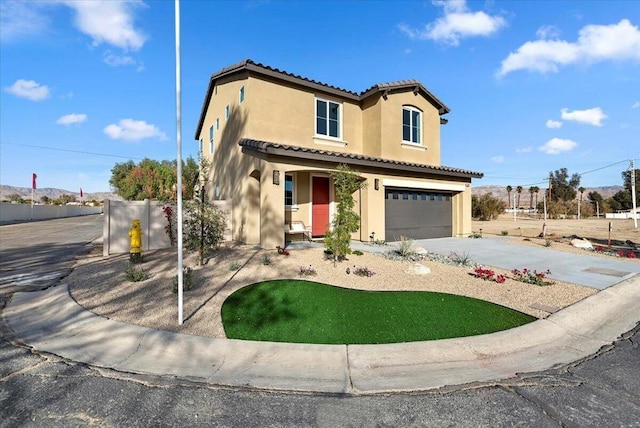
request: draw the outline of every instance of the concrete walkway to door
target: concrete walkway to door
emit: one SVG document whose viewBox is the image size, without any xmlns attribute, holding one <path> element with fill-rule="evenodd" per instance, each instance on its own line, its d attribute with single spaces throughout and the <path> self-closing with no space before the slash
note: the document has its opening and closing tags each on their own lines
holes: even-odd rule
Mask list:
<svg viewBox="0 0 640 428">
<path fill-rule="evenodd" d="M 546 271 L 547 269 L 551 271 L 550 279 L 582 285 L 601 290 L 631 277 L 640 272 L 640 264 L 619 258 L 595 256 L 585 250 L 583 254 L 579 254 L 555 250 L 551 248 L 522 245 L 511 242 L 510 238 L 496 237 L 484 237 L 480 239 L 462 238 L 442 238 L 419 240 L 414 240 L 414 246 L 424 247 L 427 251 L 438 254 L 447 255 L 452 253 L 465 254 L 473 261 L 484 265 L 508 270 L 528 268 L 529 270 Z M 398 247 L 400 243 L 389 243 L 383 246 L 357 242 L 352 242 L 352 249 L 371 252 L 386 252 Z"/>
</svg>

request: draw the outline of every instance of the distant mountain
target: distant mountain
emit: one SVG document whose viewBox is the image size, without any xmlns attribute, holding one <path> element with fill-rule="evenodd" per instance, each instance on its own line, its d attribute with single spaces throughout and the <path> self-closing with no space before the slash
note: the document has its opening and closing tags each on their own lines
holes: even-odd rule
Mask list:
<svg viewBox="0 0 640 428">
<path fill-rule="evenodd" d="M 65 194 L 68 195 L 73 195 L 79 200 L 79 192 L 75 192 L 62 189 L 52 188 L 42 188 L 34 190 L 34 200 L 39 201 L 44 195 L 51 199 L 56 199 Z M 32 189 L 28 187 L 17 187 L 5 185 L 0 185 L 0 200 L 8 200 L 10 195 L 17 194 L 24 199 L 30 199 Z M 116 200 L 123 200 L 121 197 L 111 192 L 97 192 L 91 193 L 85 192 L 82 199 L 88 201 L 95 200 L 100 202 L 105 199 Z"/>
<path fill-rule="evenodd" d="M 508 193 L 505 186 L 499 186 L 496 185 L 492 186 L 480 186 L 472 187 L 472 195 L 482 195 L 490 192 L 495 197 L 502 199 L 506 201 L 508 196 Z M 587 187 L 584 193 L 584 198 L 587 198 L 588 193 L 594 191 L 598 192 L 604 199 L 606 199 L 612 196 L 619 191 L 623 191 L 625 187 L 617 185 L 618 186 L 607 186 L 588 188 Z M 525 188 L 520 197 L 521 205 L 528 204 L 529 198 L 529 192 L 528 188 Z M 543 193 L 538 193 L 538 201 L 542 201 L 542 194 Z M 515 186 L 511 194 L 512 199 L 515 191 Z M 542 192 L 542 187 L 540 191 Z"/>
</svg>

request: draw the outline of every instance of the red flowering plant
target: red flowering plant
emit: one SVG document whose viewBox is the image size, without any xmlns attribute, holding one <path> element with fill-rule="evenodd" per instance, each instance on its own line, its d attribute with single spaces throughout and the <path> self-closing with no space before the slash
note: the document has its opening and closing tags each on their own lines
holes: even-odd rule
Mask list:
<svg viewBox="0 0 640 428">
<path fill-rule="evenodd" d="M 165 225 L 165 232 L 168 236 L 171 244 L 171 246 L 175 246 L 176 242 L 176 238 L 174 233 L 175 221 L 173 217 L 173 208 L 170 204 L 162 208 L 163 211 L 167 220 L 167 225 Z"/>
<path fill-rule="evenodd" d="M 521 271 L 517 269 L 513 269 L 511 273 L 514 275 L 513 279 L 522 282 L 536 285 L 541 286 L 545 286 L 554 284 L 554 282 L 549 280 L 546 276 L 551 274 L 550 269 L 543 272 L 533 271 L 525 268 Z"/>
<path fill-rule="evenodd" d="M 291 253 L 285 248 L 280 246 L 276 246 L 278 253 L 279 254 L 287 256 Z"/>
<path fill-rule="evenodd" d="M 486 269 L 479 267 L 474 270 L 473 275 L 486 281 L 491 281 L 499 283 L 503 283 L 506 281 L 506 277 L 502 274 L 496 275 L 495 272 L 489 269 Z"/>
</svg>

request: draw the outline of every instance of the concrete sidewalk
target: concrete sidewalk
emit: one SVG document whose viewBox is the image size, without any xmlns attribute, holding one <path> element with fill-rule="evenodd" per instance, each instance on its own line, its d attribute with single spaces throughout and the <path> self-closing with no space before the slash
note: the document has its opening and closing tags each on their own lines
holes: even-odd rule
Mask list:
<svg viewBox="0 0 640 428">
<path fill-rule="evenodd" d="M 640 320 L 640 275 L 636 275 L 541 320 L 513 329 L 487 335 L 444 340 L 383 345 L 309 345 L 217 339 L 184 335 L 127 324 L 97 316 L 81 307 L 70 297 L 67 285 L 62 285 L 39 292 L 14 293 L 3 313 L 6 323 L 17 338 L 35 349 L 94 366 L 135 373 L 164 376 L 212 384 L 282 390 L 361 394 L 379 392 L 424 390 L 479 381 L 495 381 L 512 377 L 519 373 L 543 370 L 578 360 L 592 354 L 634 327 Z"/>
</svg>

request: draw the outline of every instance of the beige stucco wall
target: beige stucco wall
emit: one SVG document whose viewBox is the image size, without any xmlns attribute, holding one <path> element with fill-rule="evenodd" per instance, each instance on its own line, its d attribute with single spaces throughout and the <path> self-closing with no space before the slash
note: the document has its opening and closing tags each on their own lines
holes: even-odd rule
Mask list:
<svg viewBox="0 0 640 428">
<path fill-rule="evenodd" d="M 311 177 L 315 175 L 328 176 L 327 164 L 316 161 L 303 161 L 256 154 L 243 154 L 238 142 L 241 137 L 331 151 L 359 153 L 375 157 L 440 166 L 440 117 L 436 108 L 420 95 L 416 96 L 412 91 L 390 93 L 386 100 L 376 93 L 360 104 L 342 99 L 342 141 L 315 138 L 315 97 L 337 101 L 341 100 L 325 94 L 260 77 L 253 77 L 245 72 L 218 81 L 207 109 L 200 135 L 203 141 L 204 156 L 211 160 L 211 170 L 208 177 L 207 192 L 209 199 L 230 200 L 232 208 L 231 218 L 233 239 L 267 248 L 283 245 L 285 237 L 283 229 L 285 222 L 300 220 L 308 227 L 312 226 L 311 203 Z M 469 182 L 462 179 L 421 178 L 413 173 L 386 173 L 373 169 L 366 169 L 360 172 L 368 186 L 355 196 L 358 202 L 356 209 L 361 216 L 361 230 L 353 235 L 353 239 L 368 240 L 372 231 L 378 239 L 385 239 L 384 208 L 385 201 L 383 180 L 400 178 L 419 188 L 429 188 L 429 183 L 459 186 Z M 422 110 L 422 141 L 426 151 L 402 144 L 402 105 L 410 105 Z M 471 187 L 466 187 L 453 195 L 453 236 L 465 236 L 471 232 Z M 296 206 L 290 211 L 284 209 L 284 193 L 285 173 L 295 173 Z M 217 117 L 220 121 L 220 129 L 215 131 L 213 157 L 209 150 L 209 126 L 215 123 Z M 238 94 L 243 85 L 245 89 L 245 101 L 239 105 Z M 273 183 L 273 170 L 280 172 L 280 186 Z M 230 105 L 230 119 L 225 119 L 225 105 Z M 375 178 L 380 180 L 379 190 L 374 189 Z M 335 201 L 330 206 L 330 214 L 335 213 Z"/>
<path fill-rule="evenodd" d="M 436 108 L 423 97 L 409 91 L 391 93 L 386 100 L 380 98 L 381 108 L 381 140 L 382 140 L 380 157 L 407 162 L 412 162 L 440 166 L 440 117 Z M 402 107 L 406 105 L 414 107 L 422 111 L 422 144 L 418 145 L 408 144 L 402 144 Z"/>
</svg>

